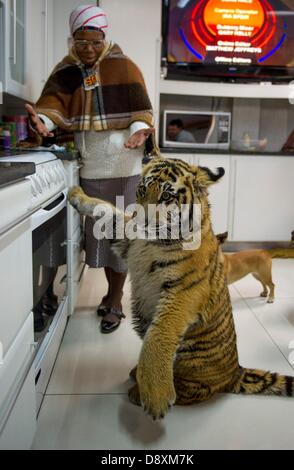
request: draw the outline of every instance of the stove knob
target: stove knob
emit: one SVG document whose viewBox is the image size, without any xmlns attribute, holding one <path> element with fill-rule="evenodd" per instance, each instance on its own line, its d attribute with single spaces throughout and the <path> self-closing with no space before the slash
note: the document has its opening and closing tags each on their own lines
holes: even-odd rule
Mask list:
<svg viewBox="0 0 294 470">
<path fill-rule="evenodd" d="M 31 184 L 31 192 L 34 198 L 35 197 L 37 196 L 37 191 L 34 177 L 35 175 L 30 178 Z"/>
<path fill-rule="evenodd" d="M 52 166 L 52 175 L 54 179 L 55 185 L 57 182 L 57 175 L 55 166 Z"/>
<path fill-rule="evenodd" d="M 59 174 L 59 169 L 56 165 L 54 169 L 54 170 L 56 181 L 58 184 L 61 182 L 60 173 Z"/>
<path fill-rule="evenodd" d="M 59 178 L 60 183 L 64 183 L 63 173 L 61 168 L 58 168 L 57 170 Z"/>
<path fill-rule="evenodd" d="M 62 165 L 59 169 L 59 174 L 60 172 L 61 179 L 64 184 L 67 184 L 67 180 L 65 171 L 63 166 Z"/>
<path fill-rule="evenodd" d="M 42 179 L 44 186 L 44 187 L 48 188 L 49 184 L 46 172 L 44 168 L 43 169 L 43 170 L 41 174 Z"/>
<path fill-rule="evenodd" d="M 37 190 L 40 193 L 38 194 L 42 194 L 43 190 L 41 180 L 40 182 L 40 177 L 37 173 L 35 181 Z"/>
<path fill-rule="evenodd" d="M 46 185 L 46 182 L 43 176 L 44 175 L 38 174 L 38 179 L 40 186 L 41 184 L 42 189 L 44 189 Z"/>
<path fill-rule="evenodd" d="M 51 186 L 54 186 L 55 184 L 55 176 L 53 170 L 53 168 L 51 167 L 48 172 L 48 176 L 50 180 Z"/>
</svg>

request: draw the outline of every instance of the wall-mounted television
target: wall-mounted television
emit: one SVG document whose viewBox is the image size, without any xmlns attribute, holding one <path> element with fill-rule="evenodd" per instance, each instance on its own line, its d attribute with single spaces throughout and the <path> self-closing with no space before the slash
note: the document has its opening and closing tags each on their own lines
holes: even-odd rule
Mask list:
<svg viewBox="0 0 294 470">
<path fill-rule="evenodd" d="M 227 112 L 218 112 L 212 111 L 208 112 L 198 111 L 165 110 L 163 114 L 162 147 L 183 148 L 197 149 L 201 148 L 212 149 L 229 149 L 230 143 L 231 121 L 231 113 Z"/>
<path fill-rule="evenodd" d="M 241 81 L 255 80 L 259 81 L 288 82 L 294 79 L 294 0 L 163 0 L 163 19 L 162 24 L 163 46 L 162 57 L 166 59 L 168 79 L 196 80 L 211 79 L 218 80 Z"/>
</svg>

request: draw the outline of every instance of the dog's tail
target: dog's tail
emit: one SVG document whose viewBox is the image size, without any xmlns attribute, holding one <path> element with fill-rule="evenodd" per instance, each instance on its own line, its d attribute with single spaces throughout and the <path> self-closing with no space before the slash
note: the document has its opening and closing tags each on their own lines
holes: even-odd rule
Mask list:
<svg viewBox="0 0 294 470">
<path fill-rule="evenodd" d="M 266 250 L 265 250 L 269 255 L 272 258 L 294 258 L 294 246 L 293 248 L 289 247 L 291 248 L 277 248 Z"/>
<path fill-rule="evenodd" d="M 294 377 L 282 375 L 265 371 L 240 367 L 240 375 L 238 380 L 231 391 L 232 393 L 241 394 L 254 394 L 271 395 L 286 396 L 290 397 L 294 396 Z"/>
</svg>

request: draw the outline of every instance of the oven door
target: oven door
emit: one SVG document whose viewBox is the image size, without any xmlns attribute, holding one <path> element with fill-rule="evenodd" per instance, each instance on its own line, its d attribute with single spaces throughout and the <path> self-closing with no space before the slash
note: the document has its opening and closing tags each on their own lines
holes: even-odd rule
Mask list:
<svg viewBox="0 0 294 470">
<path fill-rule="evenodd" d="M 33 275 L 33 300 L 34 326 L 36 341 L 39 342 L 42 338 L 42 334 L 46 334 L 53 318 L 66 294 L 67 261 L 66 256 L 67 222 L 66 192 L 65 190 L 52 202 L 38 211 L 32 217 L 32 221 Z"/>
</svg>

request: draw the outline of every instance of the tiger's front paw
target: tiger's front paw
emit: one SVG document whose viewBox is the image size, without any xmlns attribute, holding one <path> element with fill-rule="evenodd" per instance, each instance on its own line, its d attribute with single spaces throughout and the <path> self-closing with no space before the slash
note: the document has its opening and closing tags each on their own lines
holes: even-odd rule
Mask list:
<svg viewBox="0 0 294 470">
<path fill-rule="evenodd" d="M 131 379 L 136 382 L 137 378 L 136 380 L 137 370 L 137 366 L 136 366 L 130 371 L 129 375 L 130 379 Z"/>
<path fill-rule="evenodd" d="M 145 412 L 151 416 L 154 420 L 158 420 L 163 418 L 170 407 L 175 403 L 176 399 L 176 394 L 173 382 L 173 380 L 167 380 L 167 378 L 161 379 L 161 380 L 157 377 L 153 376 L 153 379 L 147 379 L 146 375 L 143 377 L 139 378 L 139 382 L 140 400 L 142 406 Z M 137 378 L 138 380 L 138 373 Z"/>
<path fill-rule="evenodd" d="M 128 390 L 128 396 L 131 403 L 138 406 L 141 406 L 141 403 L 139 389 L 137 384 L 136 384 Z"/>
<path fill-rule="evenodd" d="M 68 200 L 72 206 L 78 210 L 80 206 L 81 202 L 81 198 L 85 195 L 81 187 L 77 186 L 73 186 L 68 192 Z"/>
</svg>

